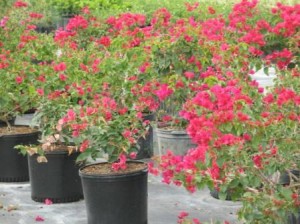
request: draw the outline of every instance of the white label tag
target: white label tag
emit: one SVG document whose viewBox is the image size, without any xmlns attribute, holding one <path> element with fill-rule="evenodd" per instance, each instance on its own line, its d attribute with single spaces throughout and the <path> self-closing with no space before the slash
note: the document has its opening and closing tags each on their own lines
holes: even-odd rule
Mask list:
<svg viewBox="0 0 300 224">
<path fill-rule="evenodd" d="M 35 114 L 23 114 L 25 115 L 20 115 L 16 116 L 16 118 L 14 124 L 15 125 L 23 125 L 30 126 L 37 125 L 35 124 L 34 124 L 32 120 L 34 115 Z"/>
</svg>

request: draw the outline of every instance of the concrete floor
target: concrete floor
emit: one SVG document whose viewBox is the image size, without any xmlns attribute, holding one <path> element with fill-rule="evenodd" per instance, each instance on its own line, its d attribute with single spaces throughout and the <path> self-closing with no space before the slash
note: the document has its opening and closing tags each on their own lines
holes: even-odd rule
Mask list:
<svg viewBox="0 0 300 224">
<path fill-rule="evenodd" d="M 160 178 L 149 175 L 148 182 L 148 224 L 176 224 L 178 215 L 181 211 L 185 211 L 189 213 L 191 218 L 199 218 L 202 222 L 221 221 L 228 221 L 232 224 L 238 223 L 237 218 L 235 214 L 240 205 L 239 203 L 227 201 L 221 201 L 211 197 L 208 190 L 199 191 L 191 195 L 183 189 L 172 185 L 168 185 L 161 183 Z M 29 224 L 38 223 L 35 218 L 39 216 L 45 220 L 39 223 L 45 224 L 86 224 L 87 222 L 84 200 L 77 202 L 61 204 L 56 204 L 48 205 L 32 201 L 30 195 L 30 183 L 0 183 L 0 203 L 4 206 L 0 210 L 0 224 Z M 16 206 L 15 210 L 8 211 L 10 206 Z"/>
</svg>

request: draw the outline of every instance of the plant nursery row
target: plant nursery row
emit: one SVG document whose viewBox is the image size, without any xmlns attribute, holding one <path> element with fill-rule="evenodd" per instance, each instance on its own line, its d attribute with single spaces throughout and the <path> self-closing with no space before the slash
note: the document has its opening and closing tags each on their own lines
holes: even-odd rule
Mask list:
<svg viewBox="0 0 300 224">
<path fill-rule="evenodd" d="M 242 206 L 236 215 L 243 224 L 300 224 L 300 4 L 295 1 L 274 2 L 253 0 L 229 1 L 161 1 L 81 0 L 40 0 L 6 0 L 1 3 L 0 18 L 0 182 L 21 182 L 30 180 L 32 201 L 42 202 L 49 198 L 54 203 L 73 202 L 84 198 L 89 224 L 147 224 L 147 175 L 161 175 L 163 182 L 181 187 L 192 193 L 206 187 L 221 200 L 241 201 Z M 272 85 L 264 87 L 254 78 L 257 71 L 263 72 L 267 78 L 272 76 Z M 179 224 L 198 224 L 202 221 L 183 213 L 178 219 Z M 153 131 L 157 134 L 158 147 L 153 142 Z"/>
</svg>

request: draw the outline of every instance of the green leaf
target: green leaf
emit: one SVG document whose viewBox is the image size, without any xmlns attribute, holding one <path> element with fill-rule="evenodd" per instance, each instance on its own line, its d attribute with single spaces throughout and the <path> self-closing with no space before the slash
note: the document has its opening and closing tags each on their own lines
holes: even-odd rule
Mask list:
<svg viewBox="0 0 300 224">
<path fill-rule="evenodd" d="M 87 160 L 88 156 L 86 153 L 82 153 L 77 157 L 76 162 L 79 162 Z"/>
<path fill-rule="evenodd" d="M 225 192 L 221 192 L 221 190 L 218 194 L 219 198 L 222 200 L 226 200 L 227 196 L 227 193 Z"/>
<path fill-rule="evenodd" d="M 222 167 L 226 159 L 227 158 L 225 158 L 221 156 L 217 158 L 217 163 L 219 167 Z"/>
<path fill-rule="evenodd" d="M 284 197 L 286 200 L 291 201 L 292 200 L 292 196 L 291 198 L 293 192 L 288 188 L 282 187 L 280 190 L 280 192 Z"/>
<path fill-rule="evenodd" d="M 264 67 L 263 72 L 264 70 L 264 74 L 269 75 L 269 67 Z"/>
</svg>

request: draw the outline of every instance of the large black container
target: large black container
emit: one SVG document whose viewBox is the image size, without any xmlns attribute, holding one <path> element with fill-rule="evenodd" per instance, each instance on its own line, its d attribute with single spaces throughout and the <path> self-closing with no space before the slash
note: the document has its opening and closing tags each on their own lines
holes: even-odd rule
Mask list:
<svg viewBox="0 0 300 224">
<path fill-rule="evenodd" d="M 28 166 L 27 157 L 20 154 L 20 152 L 13 148 L 17 145 L 24 145 L 37 144 L 37 141 L 39 133 L 37 131 L 32 133 L 24 134 L 4 135 L 0 136 L 0 182 L 19 182 L 28 181 L 29 179 Z"/>
<path fill-rule="evenodd" d="M 150 126 L 147 134 L 144 139 L 142 136 L 138 141 L 139 149 L 139 151 L 137 152 L 137 156 L 136 159 L 141 160 L 139 159 L 151 158 L 153 155 L 153 129 L 151 125 Z M 155 115 L 153 114 L 148 114 L 143 116 L 143 120 L 145 120 L 154 121 L 155 117 Z"/>
<path fill-rule="evenodd" d="M 84 166 L 79 172 L 82 180 L 83 189 L 86 207 L 87 210 L 88 224 L 147 224 L 147 207 L 148 199 L 147 182 L 148 172 L 147 168 L 127 174 L 113 175 L 92 175 L 83 173 Z M 137 160 L 132 162 L 140 163 Z M 104 163 L 96 163 L 100 165 Z"/>
<path fill-rule="evenodd" d="M 31 196 L 32 200 L 39 202 L 43 202 L 47 199 L 51 199 L 53 203 L 63 203 L 77 201 L 83 198 L 82 187 L 80 178 L 78 174 L 79 166 L 75 161 L 79 153 L 72 153 L 70 156 L 67 151 L 52 151 L 46 153 L 46 157 L 49 162 L 43 163 L 38 163 L 36 154 L 32 156 L 28 156 L 29 170 L 31 186 Z"/>
<path fill-rule="evenodd" d="M 281 173 L 279 181 L 280 184 L 285 185 L 289 185 L 291 180 L 290 181 L 290 177 L 288 173 L 286 172 L 282 172 L 284 173 Z M 291 173 L 297 177 L 300 178 L 300 170 L 290 170 Z M 295 179 L 294 181 L 296 181 Z"/>
<path fill-rule="evenodd" d="M 210 193 L 211 196 L 216 199 L 220 199 L 219 196 L 219 192 L 215 189 L 213 190 L 211 190 Z M 230 201 L 232 200 L 231 195 L 229 192 L 226 196 L 225 200 Z"/>
<path fill-rule="evenodd" d="M 288 214 L 288 219 L 287 224 L 300 224 L 300 208 L 298 214 L 299 215 Z M 283 185 L 289 185 L 291 181 L 289 174 L 286 172 L 282 172 L 280 176 L 279 183 Z M 300 178 L 300 170 L 297 170 L 293 169 L 295 170 L 290 170 L 291 173 L 297 177 Z M 293 180 L 296 181 L 296 178 Z"/>
<path fill-rule="evenodd" d="M 300 224 L 300 208 L 298 214 L 299 215 L 294 216 L 296 215 L 290 214 L 288 216 L 288 220 L 287 224 Z"/>
</svg>

